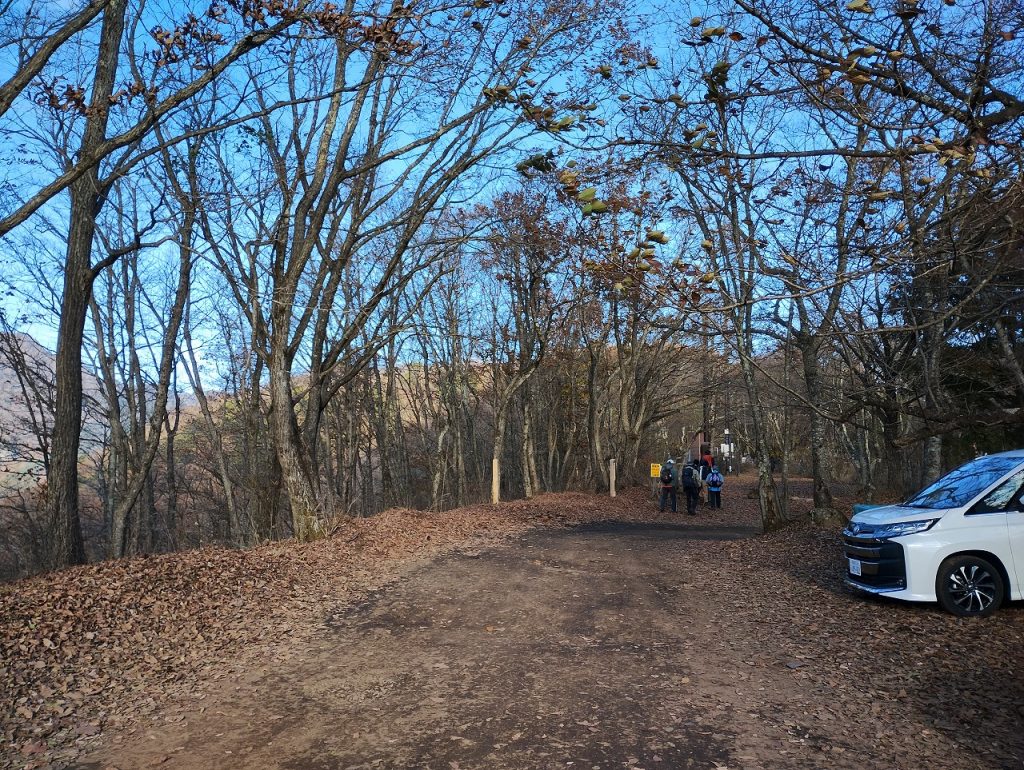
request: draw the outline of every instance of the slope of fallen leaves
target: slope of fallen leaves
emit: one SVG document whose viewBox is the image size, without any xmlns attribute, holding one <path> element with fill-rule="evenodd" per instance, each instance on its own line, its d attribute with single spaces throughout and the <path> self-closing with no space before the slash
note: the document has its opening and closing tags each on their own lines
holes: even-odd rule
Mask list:
<svg viewBox="0 0 1024 770">
<path fill-rule="evenodd" d="M 308 544 L 278 543 L 242 551 L 219 548 L 122 560 L 69 569 L 0 586 L 0 765 L 46 767 L 58 756 L 70 757 L 76 740 L 99 733 L 107 725 L 151 711 L 162 698 L 192 686 L 258 642 L 293 634 L 300 621 L 353 593 L 387 580 L 389 574 L 416 560 L 469 544 L 482 545 L 536 526 L 560 527 L 607 519 L 638 521 L 661 519 L 644 489 L 615 499 L 572 492 L 491 506 L 475 506 L 442 513 L 390 510 L 372 518 L 351 520 L 332 538 Z"/>
</svg>

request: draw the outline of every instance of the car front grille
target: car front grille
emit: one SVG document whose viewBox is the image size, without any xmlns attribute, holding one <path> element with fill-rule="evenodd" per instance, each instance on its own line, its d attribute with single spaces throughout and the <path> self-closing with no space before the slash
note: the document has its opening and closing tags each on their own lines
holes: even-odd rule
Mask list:
<svg viewBox="0 0 1024 770">
<path fill-rule="evenodd" d="M 858 559 L 861 563 L 861 575 L 854 575 L 849 570 L 849 561 L 847 561 L 847 579 L 856 584 L 875 589 L 903 589 L 907 587 L 905 555 L 902 545 L 894 541 L 874 539 L 869 532 L 862 532 L 857 535 L 851 535 L 847 530 L 844 534 L 844 552 L 847 559 Z"/>
</svg>

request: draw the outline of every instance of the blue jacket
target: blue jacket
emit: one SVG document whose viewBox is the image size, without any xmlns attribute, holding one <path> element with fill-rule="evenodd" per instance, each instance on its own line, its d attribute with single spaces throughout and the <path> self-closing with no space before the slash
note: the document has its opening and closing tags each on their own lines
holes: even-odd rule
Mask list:
<svg viewBox="0 0 1024 770">
<path fill-rule="evenodd" d="M 714 492 L 720 492 L 724 483 L 724 478 L 720 472 L 721 471 L 714 471 L 707 477 L 706 482 L 708 490 Z"/>
</svg>

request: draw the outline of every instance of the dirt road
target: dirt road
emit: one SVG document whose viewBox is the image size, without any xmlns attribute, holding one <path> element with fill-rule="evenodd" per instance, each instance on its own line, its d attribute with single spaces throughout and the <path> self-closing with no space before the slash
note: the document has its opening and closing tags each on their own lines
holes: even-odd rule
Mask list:
<svg viewBox="0 0 1024 770">
<path fill-rule="evenodd" d="M 746 720 L 736 718 L 736 693 L 728 689 L 735 674 L 763 693 L 779 689 L 722 659 L 722 629 L 691 562 L 704 541 L 752 535 L 741 528 L 617 528 L 534 534 L 510 545 L 478 553 L 461 554 L 417 570 L 385 593 L 325 622 L 322 640 L 296 658 L 266 667 L 197 706 L 204 711 L 115 744 L 82 767 L 141 767 L 157 762 L 164 768 L 526 767 L 713 767 L 728 764 Z"/>
<path fill-rule="evenodd" d="M 840 649 L 876 635 L 894 612 L 939 625 L 954 622 L 931 609 L 917 610 L 871 602 L 809 584 L 796 568 L 752 564 L 746 549 L 755 528 L 735 522 L 729 527 L 702 516 L 675 524 L 601 525 L 579 530 L 534 532 L 504 545 L 449 556 L 415 568 L 386 590 L 323 618 L 316 636 L 189 701 L 168 708 L 136 733 L 104 735 L 102 744 L 79 768 L 288 768 L 294 770 L 341 768 L 618 768 L 1011 767 L 1015 757 L 1014 714 L 1003 714 L 1008 744 L 980 747 L 932 724 L 955 716 L 923 713 L 904 689 L 927 671 L 909 672 L 907 681 L 888 681 L 847 673 Z M 773 603 L 777 616 L 764 612 L 764 589 L 792 596 L 796 611 Z M 837 625 L 858 624 L 848 640 L 835 640 L 827 615 L 848 613 Z M 1002 622 L 1020 624 L 1020 610 L 1008 610 Z M 760 598 L 742 596 L 745 581 Z"/>
</svg>

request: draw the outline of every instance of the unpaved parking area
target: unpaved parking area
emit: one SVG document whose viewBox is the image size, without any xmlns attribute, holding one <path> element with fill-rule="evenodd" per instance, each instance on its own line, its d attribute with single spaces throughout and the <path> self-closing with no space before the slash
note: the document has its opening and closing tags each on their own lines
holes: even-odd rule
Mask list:
<svg viewBox="0 0 1024 770">
<path fill-rule="evenodd" d="M 240 767 L 323 768 L 348 767 L 492 767 L 496 768 L 625 766 L 710 767 L 727 764 L 734 738 L 717 700 L 708 696 L 717 683 L 708 673 L 714 662 L 700 651 L 716 634 L 714 618 L 695 610 L 703 604 L 682 560 L 696 532 L 669 527 L 650 529 L 615 527 L 589 531 L 533 534 L 506 546 L 448 558 L 421 569 L 349 611 L 326 619 L 322 639 L 297 659 L 263 668 L 205 705 L 203 715 L 111 746 L 96 766 L 138 767 L 159 759 L 164 767 Z M 744 532 L 708 529 L 701 537 L 737 537 Z"/>
<path fill-rule="evenodd" d="M 925 608 L 862 599 L 845 592 L 835 576 L 831 537 L 800 529 L 764 538 L 748 523 L 703 516 L 664 524 L 610 524 L 526 534 L 507 544 L 447 556 L 421 565 L 387 588 L 341 610 L 325 609 L 316 634 L 195 697 L 170 704 L 134 732 L 106 733 L 81 768 L 443 768 L 922 768 L 1022 767 L 1020 647 L 1024 613 L 1016 606 L 983 621 L 962 621 Z"/>
</svg>

